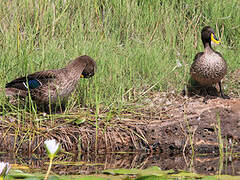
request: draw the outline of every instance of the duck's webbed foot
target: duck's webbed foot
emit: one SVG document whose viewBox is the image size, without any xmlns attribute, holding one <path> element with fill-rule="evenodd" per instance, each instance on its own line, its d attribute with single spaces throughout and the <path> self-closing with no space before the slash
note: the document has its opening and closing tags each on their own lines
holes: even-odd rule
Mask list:
<svg viewBox="0 0 240 180">
<path fill-rule="evenodd" d="M 221 97 L 224 99 L 230 99 L 230 97 L 229 96 L 224 94 L 221 92 Z"/>
</svg>

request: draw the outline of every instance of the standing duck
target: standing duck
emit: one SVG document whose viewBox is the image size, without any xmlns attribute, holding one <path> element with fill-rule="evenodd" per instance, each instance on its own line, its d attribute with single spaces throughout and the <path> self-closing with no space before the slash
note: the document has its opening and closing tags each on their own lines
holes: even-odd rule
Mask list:
<svg viewBox="0 0 240 180">
<path fill-rule="evenodd" d="M 48 107 L 49 104 L 55 104 L 60 101 L 68 97 L 75 88 L 80 78 L 89 78 L 95 74 L 96 68 L 96 62 L 90 57 L 85 55 L 76 58 L 75 60 L 70 61 L 68 65 L 64 68 L 56 70 L 49 70 L 37 72 L 29 75 L 25 77 L 21 77 L 14 80 L 6 84 L 5 88 L 6 96 L 14 97 L 18 96 L 21 98 L 27 97 L 30 92 L 32 100 L 36 102 L 38 106 L 39 105 Z"/>
<path fill-rule="evenodd" d="M 196 54 L 193 64 L 191 65 L 190 72 L 192 78 L 201 85 L 204 86 L 210 86 L 214 84 L 218 83 L 220 90 L 221 97 L 225 99 L 229 99 L 229 96 L 225 95 L 224 95 L 221 84 L 221 81 L 226 74 L 227 72 L 227 65 L 224 59 L 220 53 L 213 50 L 211 45 L 211 41 L 217 44 L 220 44 L 220 42 L 216 37 L 213 30 L 210 26 L 207 26 L 202 29 L 201 34 L 202 41 L 204 46 L 204 52 L 200 52 Z"/>
</svg>

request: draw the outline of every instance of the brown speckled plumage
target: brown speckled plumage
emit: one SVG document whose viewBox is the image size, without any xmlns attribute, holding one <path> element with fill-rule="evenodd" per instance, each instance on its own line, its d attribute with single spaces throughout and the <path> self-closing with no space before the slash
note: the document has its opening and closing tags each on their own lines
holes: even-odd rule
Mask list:
<svg viewBox="0 0 240 180">
<path fill-rule="evenodd" d="M 84 55 L 86 56 L 81 56 L 72 61 L 64 68 L 56 70 L 50 70 L 38 72 L 31 74 L 26 77 L 21 77 L 14 80 L 6 84 L 5 89 L 6 95 L 11 97 L 18 96 L 21 98 L 25 98 L 30 93 L 32 98 L 38 105 L 42 105 L 46 106 L 50 103 L 53 104 L 61 101 L 65 98 L 68 97 L 75 88 L 78 82 L 81 77 L 88 78 L 94 75 L 96 68 L 96 64 L 94 60 L 88 56 Z M 32 84 L 37 87 L 27 87 L 26 85 L 31 80 L 36 81 L 34 82 L 38 84 Z"/>
<path fill-rule="evenodd" d="M 190 71 L 191 77 L 201 85 L 204 86 L 210 86 L 217 83 L 219 84 L 221 94 L 223 98 L 228 98 L 227 96 L 223 94 L 221 86 L 221 81 L 226 74 L 227 72 L 227 65 L 225 61 L 220 53 L 213 50 L 211 46 L 211 34 L 215 35 L 214 34 L 214 32 L 212 28 L 208 26 L 207 26 L 203 28 L 201 33 L 202 41 L 204 45 L 204 52 L 199 52 L 201 53 L 196 54 L 193 64 L 191 66 Z"/>
</svg>

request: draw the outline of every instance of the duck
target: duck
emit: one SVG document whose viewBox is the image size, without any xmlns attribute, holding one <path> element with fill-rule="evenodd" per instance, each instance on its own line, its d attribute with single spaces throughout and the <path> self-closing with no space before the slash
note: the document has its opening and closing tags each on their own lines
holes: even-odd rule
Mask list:
<svg viewBox="0 0 240 180">
<path fill-rule="evenodd" d="M 190 68 L 190 72 L 192 79 L 196 81 L 200 86 L 209 87 L 215 84 L 219 85 L 220 94 L 223 99 L 229 99 L 230 97 L 224 94 L 223 91 L 221 81 L 227 73 L 227 64 L 222 55 L 218 52 L 213 49 L 211 43 L 219 44 L 221 43 L 215 35 L 214 30 L 209 26 L 204 26 L 201 32 L 201 36 L 202 42 L 204 46 L 204 52 L 200 52 L 196 54 L 193 62 Z"/>
<path fill-rule="evenodd" d="M 72 60 L 63 68 L 59 69 L 47 70 L 33 73 L 26 76 L 20 77 L 13 80 L 5 85 L 5 93 L 7 97 L 18 97 L 23 99 L 31 95 L 31 99 L 38 105 L 44 106 L 48 107 L 49 104 L 55 104 L 65 99 L 73 92 L 77 85 L 80 78 L 88 78 L 93 77 L 95 73 L 97 68 L 96 63 L 92 58 L 86 55 L 84 55 L 76 58 L 77 59 Z"/>
</svg>

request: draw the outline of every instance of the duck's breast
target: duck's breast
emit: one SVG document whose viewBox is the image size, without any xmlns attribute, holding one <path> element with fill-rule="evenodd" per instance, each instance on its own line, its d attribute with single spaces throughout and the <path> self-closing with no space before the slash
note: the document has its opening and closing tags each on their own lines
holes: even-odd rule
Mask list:
<svg viewBox="0 0 240 180">
<path fill-rule="evenodd" d="M 199 59 L 195 61 L 191 67 L 191 74 L 194 79 L 202 85 L 211 85 L 220 82 L 222 78 L 226 75 L 227 71 L 227 65 L 225 61 L 221 56 L 216 53 L 212 53 L 207 55 L 203 54 Z"/>
</svg>

